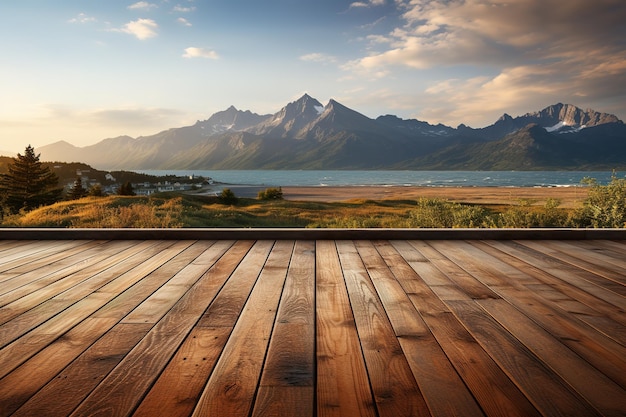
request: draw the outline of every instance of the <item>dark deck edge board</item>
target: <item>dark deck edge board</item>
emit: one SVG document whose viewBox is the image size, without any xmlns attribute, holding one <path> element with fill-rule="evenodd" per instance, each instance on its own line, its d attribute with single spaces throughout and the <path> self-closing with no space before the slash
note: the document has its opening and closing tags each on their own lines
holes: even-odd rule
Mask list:
<svg viewBox="0 0 626 417">
<path fill-rule="evenodd" d="M 520 240 L 524 239 L 545 240 L 585 240 L 589 239 L 612 240 L 626 240 L 626 229 L 456 229 L 308 229 L 286 228 L 193 228 L 171 229 L 76 229 L 54 228 L 1 228 L 0 233 L 0 240 L 82 240 L 87 239 L 110 240 L 147 240 L 151 239 L 170 240 L 257 240 L 264 239 L 279 240 L 284 239 L 317 240 L 411 240 Z"/>
</svg>

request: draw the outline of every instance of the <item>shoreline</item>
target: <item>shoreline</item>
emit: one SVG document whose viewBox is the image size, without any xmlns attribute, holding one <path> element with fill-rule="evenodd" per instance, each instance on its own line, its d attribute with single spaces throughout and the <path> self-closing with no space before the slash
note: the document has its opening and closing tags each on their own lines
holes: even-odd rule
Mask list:
<svg viewBox="0 0 626 417">
<path fill-rule="evenodd" d="M 544 205 L 548 199 L 558 199 L 561 203 L 560 207 L 569 208 L 580 207 L 588 194 L 589 188 L 577 186 L 567 187 L 521 187 L 479 186 L 473 187 L 397 186 L 351 186 L 282 186 L 284 200 L 297 201 L 338 202 L 356 200 L 413 200 L 421 198 L 440 198 L 460 203 L 491 205 L 518 205 L 521 199 L 529 201 L 534 205 Z M 248 198 L 256 198 L 258 192 L 269 187 L 266 186 L 239 185 L 224 185 L 218 189 L 209 192 L 220 192 L 222 188 L 230 188 L 237 197 Z"/>
</svg>

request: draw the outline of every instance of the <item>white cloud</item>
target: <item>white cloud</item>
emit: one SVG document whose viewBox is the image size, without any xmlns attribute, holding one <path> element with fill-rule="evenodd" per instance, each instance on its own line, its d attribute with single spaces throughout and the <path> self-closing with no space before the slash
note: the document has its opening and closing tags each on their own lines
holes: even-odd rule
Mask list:
<svg viewBox="0 0 626 417">
<path fill-rule="evenodd" d="M 68 22 L 73 23 L 81 23 L 81 24 L 93 22 L 97 21 L 97 19 L 93 17 L 89 16 L 84 13 L 79 13 L 76 17 L 69 20 Z"/>
<path fill-rule="evenodd" d="M 180 17 L 176 19 L 176 21 L 184 26 L 191 27 L 192 25 L 188 20 L 182 17 Z"/>
<path fill-rule="evenodd" d="M 310 53 L 300 56 L 299 59 L 306 62 L 331 63 L 334 63 L 338 60 L 333 56 L 322 53 Z"/>
<path fill-rule="evenodd" d="M 185 13 L 189 13 L 195 11 L 195 6 L 187 7 L 182 6 L 179 4 L 178 4 L 172 9 L 174 12 Z"/>
<path fill-rule="evenodd" d="M 126 24 L 120 29 L 113 29 L 116 31 L 125 33 L 130 34 L 137 37 L 138 39 L 143 40 L 158 36 L 157 35 L 158 24 L 154 20 L 150 19 L 145 19 L 141 18 L 134 21 L 132 21 Z"/>
<path fill-rule="evenodd" d="M 158 5 L 153 3 L 149 3 L 145 1 L 140 1 L 138 2 L 128 6 L 127 8 L 131 10 L 141 10 L 148 11 L 155 8 L 158 8 Z"/>
<path fill-rule="evenodd" d="M 385 5 L 386 1 L 387 0 L 370 0 L 366 2 L 360 1 L 354 2 L 350 4 L 349 8 L 366 8 Z"/>
<path fill-rule="evenodd" d="M 410 0 L 397 3 L 403 16 L 396 28 L 383 35 L 372 35 L 367 38 L 369 54 L 345 64 L 342 68 L 355 76 L 362 78 L 400 69 L 417 70 L 416 75 L 438 76 L 439 80 L 425 90 L 422 98 L 429 110 L 421 115 L 431 120 L 487 123 L 496 112 L 532 111 L 557 101 L 578 103 L 584 96 L 586 105 L 623 101 L 626 96 L 626 26 L 622 23 L 626 11 L 626 3 L 622 0 L 600 0 L 592 2 L 581 0 L 434 0 Z"/>
<path fill-rule="evenodd" d="M 200 58 L 217 59 L 219 58 L 218 54 L 214 51 L 196 47 L 189 47 L 184 50 L 186 52 L 182 56 L 185 58 Z"/>
</svg>

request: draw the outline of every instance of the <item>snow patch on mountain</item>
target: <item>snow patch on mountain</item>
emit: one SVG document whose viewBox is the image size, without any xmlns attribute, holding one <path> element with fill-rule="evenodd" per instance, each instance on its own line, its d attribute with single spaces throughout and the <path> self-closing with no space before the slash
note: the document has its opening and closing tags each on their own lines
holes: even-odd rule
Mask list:
<svg viewBox="0 0 626 417">
<path fill-rule="evenodd" d="M 561 121 L 559 122 L 553 126 L 549 127 L 547 127 L 544 129 L 548 132 L 553 132 L 558 130 L 567 125 L 565 123 L 564 121 Z"/>
</svg>

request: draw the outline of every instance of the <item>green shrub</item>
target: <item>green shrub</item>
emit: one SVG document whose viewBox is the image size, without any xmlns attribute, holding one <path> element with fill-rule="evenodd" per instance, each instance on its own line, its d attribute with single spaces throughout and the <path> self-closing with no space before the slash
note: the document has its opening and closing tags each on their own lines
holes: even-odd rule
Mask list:
<svg viewBox="0 0 626 417">
<path fill-rule="evenodd" d="M 408 227 L 427 228 L 471 228 L 484 226 L 489 213 L 486 209 L 478 206 L 473 206 L 450 202 L 446 200 L 434 198 L 422 198 L 417 201 L 417 207 L 409 213 Z"/>
<path fill-rule="evenodd" d="M 510 228 L 526 228 L 541 227 L 546 228 L 563 227 L 567 227 L 570 222 L 568 218 L 567 211 L 560 209 L 560 202 L 558 199 L 548 198 L 543 207 L 533 207 L 531 200 L 520 200 L 518 205 L 510 208 L 499 214 L 496 218 L 494 223 L 495 227 Z"/>
<path fill-rule="evenodd" d="M 238 199 L 230 188 L 223 188 L 219 196 L 219 200 L 224 204 L 228 204 L 232 205 L 237 203 Z"/>
<path fill-rule="evenodd" d="M 258 192 L 257 198 L 260 200 L 282 200 L 283 198 L 283 194 L 282 187 L 272 187 L 264 189 Z"/>
<path fill-rule="evenodd" d="M 588 196 L 583 203 L 583 208 L 578 211 L 574 217 L 575 226 L 582 227 L 607 228 L 622 228 L 626 227 L 626 179 L 619 179 L 614 172 L 608 185 L 601 185 L 594 179 L 588 178 L 584 180 L 584 183 L 591 185 Z"/>
</svg>

